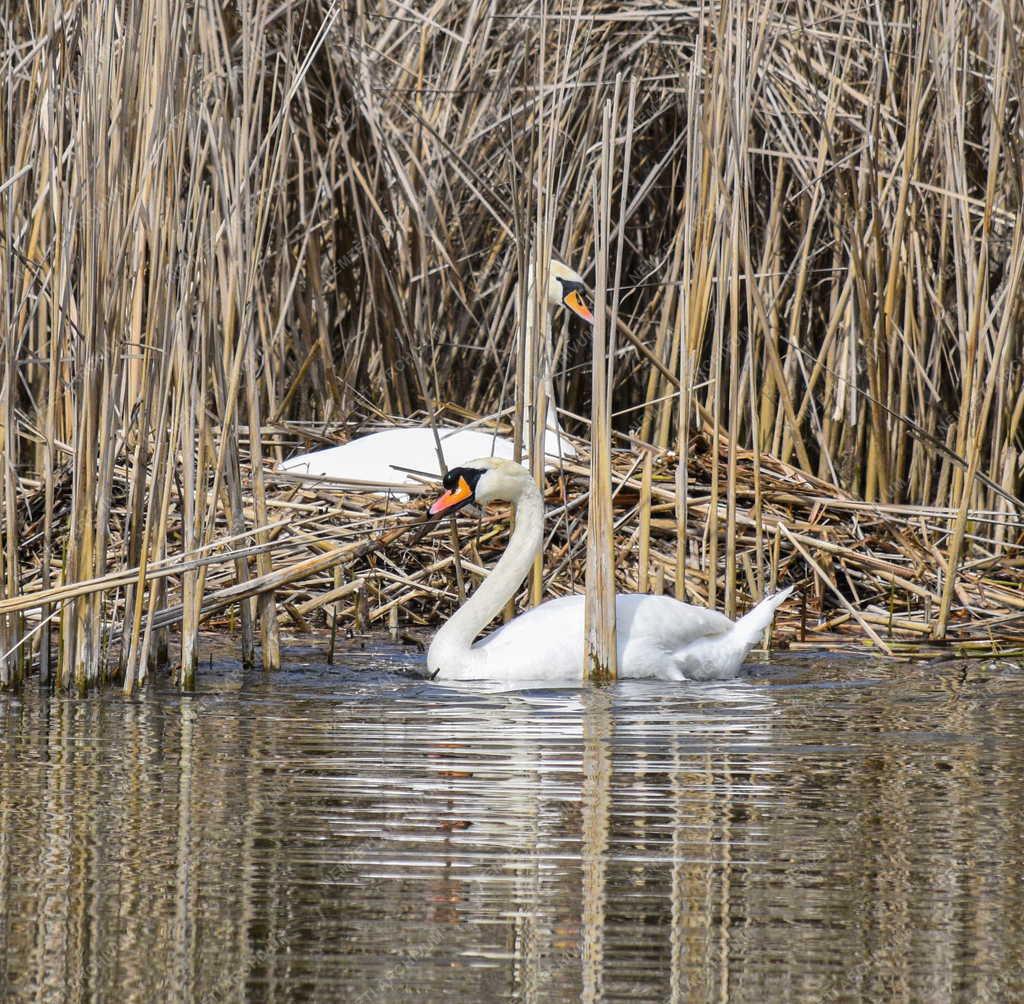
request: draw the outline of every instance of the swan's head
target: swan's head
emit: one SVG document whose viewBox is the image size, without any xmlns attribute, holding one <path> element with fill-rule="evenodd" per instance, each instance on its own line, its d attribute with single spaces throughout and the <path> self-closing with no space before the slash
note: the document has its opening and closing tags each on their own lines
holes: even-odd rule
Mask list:
<svg viewBox="0 0 1024 1004">
<path fill-rule="evenodd" d="M 449 470 L 442 483 L 446 491 L 430 506 L 429 513 L 432 517 L 451 514 L 471 503 L 484 504 L 493 501 L 515 501 L 534 483 L 530 473 L 520 464 L 502 458 L 486 457 Z"/>
<path fill-rule="evenodd" d="M 548 270 L 548 288 L 547 297 L 550 307 L 563 306 L 588 323 L 593 324 L 594 320 L 593 314 L 585 302 L 586 286 L 581 276 L 567 264 L 557 258 L 552 258 Z"/>
</svg>

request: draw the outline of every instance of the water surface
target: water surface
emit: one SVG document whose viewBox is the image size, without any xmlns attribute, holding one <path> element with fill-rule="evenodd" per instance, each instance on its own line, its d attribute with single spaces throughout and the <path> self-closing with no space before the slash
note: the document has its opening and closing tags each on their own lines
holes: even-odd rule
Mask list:
<svg viewBox="0 0 1024 1004">
<path fill-rule="evenodd" d="M 790 657 L 752 666 L 750 677 L 725 684 L 624 683 L 602 690 L 502 692 L 468 684 L 441 686 L 415 678 L 422 660 L 392 648 L 321 664 L 314 650 L 294 650 L 288 669 L 272 677 L 222 664 L 204 673 L 198 694 L 183 696 L 160 684 L 129 702 L 117 695 L 43 698 L 33 686 L 0 704 L 0 998 L 15 1001 L 261 1002 L 724 1001 L 1012 1001 L 1024 997 L 1024 669 L 1000 662 L 908 666 L 837 657 Z"/>
</svg>

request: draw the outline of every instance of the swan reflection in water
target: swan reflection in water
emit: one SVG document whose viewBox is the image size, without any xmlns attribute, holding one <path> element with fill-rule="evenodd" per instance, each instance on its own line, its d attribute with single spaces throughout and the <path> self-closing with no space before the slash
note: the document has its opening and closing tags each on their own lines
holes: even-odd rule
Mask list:
<svg viewBox="0 0 1024 1004">
<path fill-rule="evenodd" d="M 658 920 L 669 957 L 668 985 L 713 984 L 696 970 L 721 968 L 716 949 L 705 944 L 722 901 L 707 901 L 707 891 L 728 876 L 734 849 L 728 819 L 748 819 L 755 806 L 773 802 L 777 762 L 771 752 L 779 709 L 768 688 L 749 678 L 705 683 L 624 680 L 607 687 L 556 689 L 477 681 L 435 684 L 445 714 L 421 745 L 434 776 L 423 779 L 420 795 L 438 807 L 435 825 L 442 838 L 435 852 L 440 869 L 433 892 L 458 917 L 483 895 L 497 891 L 508 900 L 517 982 L 524 999 L 546 999 L 539 989 L 557 987 L 582 999 L 600 1000 L 605 973 L 614 970 L 623 951 L 620 932 Z M 743 881 L 728 892 L 743 913 Z M 569 957 L 579 986 L 564 971 Z"/>
</svg>

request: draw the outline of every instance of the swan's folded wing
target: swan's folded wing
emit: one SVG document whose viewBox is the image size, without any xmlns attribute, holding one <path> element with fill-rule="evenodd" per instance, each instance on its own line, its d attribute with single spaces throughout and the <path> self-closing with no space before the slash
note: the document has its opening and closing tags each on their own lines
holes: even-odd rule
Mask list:
<svg viewBox="0 0 1024 1004">
<path fill-rule="evenodd" d="M 698 640 L 723 635 L 732 629 L 734 624 L 727 616 L 715 610 L 683 603 L 671 597 L 640 594 L 619 594 L 617 609 L 618 629 L 628 635 L 656 641 L 670 652 L 682 645 Z"/>
<path fill-rule="evenodd" d="M 719 612 L 682 603 L 670 597 L 620 593 L 617 599 L 617 644 L 620 674 L 624 676 L 680 679 L 677 654 L 693 644 L 713 642 L 723 637 L 734 627 L 733 622 Z M 488 676 L 501 676 L 501 666 L 514 667 L 514 676 L 521 679 L 580 679 L 583 667 L 585 600 L 581 594 L 548 601 L 524 613 L 483 640 L 478 646 L 487 653 Z"/>
</svg>

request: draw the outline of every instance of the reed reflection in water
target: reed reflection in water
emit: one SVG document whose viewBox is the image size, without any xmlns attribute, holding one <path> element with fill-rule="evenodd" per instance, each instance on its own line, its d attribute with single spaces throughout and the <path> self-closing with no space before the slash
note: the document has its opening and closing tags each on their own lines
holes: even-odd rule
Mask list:
<svg viewBox="0 0 1024 1004">
<path fill-rule="evenodd" d="M 755 667 L 754 678 L 720 685 L 619 684 L 607 690 L 499 692 L 435 686 L 401 675 L 403 656 L 378 652 L 343 670 L 299 664 L 271 678 L 226 669 L 192 697 L 154 689 L 127 703 L 118 695 L 44 699 L 32 689 L 0 703 L 0 999 L 22 1001 L 520 1001 L 1012 1000 L 1024 997 L 1024 832 L 1024 671 L 1011 665 L 914 667 L 806 660 Z"/>
</svg>

